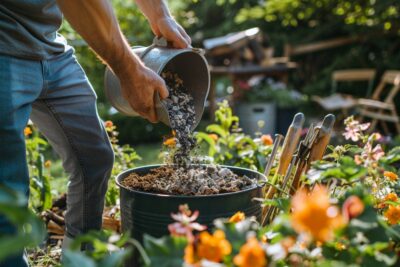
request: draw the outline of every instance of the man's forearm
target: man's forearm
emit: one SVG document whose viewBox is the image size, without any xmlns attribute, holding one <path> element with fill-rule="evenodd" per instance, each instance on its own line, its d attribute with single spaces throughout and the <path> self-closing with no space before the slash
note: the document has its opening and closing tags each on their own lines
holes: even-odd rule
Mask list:
<svg viewBox="0 0 400 267">
<path fill-rule="evenodd" d="M 110 3 L 106 0 L 57 0 L 59 6 L 65 17 L 72 26 L 83 38 L 89 45 L 114 71 L 118 71 L 120 64 L 127 56 L 131 57 L 135 57 L 133 53 L 131 53 L 129 45 L 122 34 Z M 136 62 L 138 67 L 142 64 L 139 59 L 130 62 Z"/>
<path fill-rule="evenodd" d="M 135 1 L 139 8 L 149 21 L 151 23 L 156 23 L 156 20 L 160 18 L 169 17 L 171 16 L 167 6 L 165 2 L 162 0 L 137 0 Z"/>
</svg>

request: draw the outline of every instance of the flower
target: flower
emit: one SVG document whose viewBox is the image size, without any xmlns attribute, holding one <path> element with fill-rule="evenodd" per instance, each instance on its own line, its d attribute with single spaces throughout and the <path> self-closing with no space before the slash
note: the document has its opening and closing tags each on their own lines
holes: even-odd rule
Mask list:
<svg viewBox="0 0 400 267">
<path fill-rule="evenodd" d="M 207 227 L 195 222 L 199 215 L 199 211 L 191 212 L 187 205 L 179 205 L 179 213 L 173 214 L 172 212 L 171 216 L 176 222 L 168 225 L 168 229 L 171 235 L 176 236 L 186 236 L 190 244 L 194 241 L 193 231 L 204 231 Z"/>
<path fill-rule="evenodd" d="M 322 186 L 317 186 L 310 194 L 304 189 L 298 191 L 292 199 L 291 204 L 293 211 L 290 218 L 294 230 L 299 233 L 306 233 L 312 236 L 317 241 L 329 241 L 333 236 L 333 230 L 341 227 L 344 223 L 343 217 L 341 216 L 337 207 L 330 205 L 328 192 L 326 188 Z"/>
<path fill-rule="evenodd" d="M 184 261 L 189 264 L 193 264 L 197 262 L 195 255 L 194 248 L 193 244 L 189 244 L 185 247 L 184 252 Z"/>
<path fill-rule="evenodd" d="M 385 177 L 389 179 L 389 180 L 394 182 L 398 180 L 398 175 L 396 173 L 388 171 L 385 171 L 384 174 Z"/>
<path fill-rule="evenodd" d="M 272 135 L 262 135 L 260 139 L 261 139 L 262 143 L 266 146 L 269 146 L 273 144 L 273 140 L 271 136 Z"/>
<path fill-rule="evenodd" d="M 398 197 L 396 193 L 390 192 L 392 193 L 388 193 L 383 199 L 381 203 L 379 203 L 377 207 L 381 209 L 384 209 L 387 205 L 388 204 L 384 202 L 396 202 L 398 201 Z"/>
<path fill-rule="evenodd" d="M 228 240 L 225 239 L 225 233 L 221 230 L 216 230 L 213 235 L 212 235 L 205 231 L 199 234 L 199 242 L 197 246 L 197 256 L 201 259 L 205 259 L 214 262 L 220 262 L 223 258 L 231 253 L 232 249 L 231 245 Z"/>
<path fill-rule="evenodd" d="M 350 220 L 357 217 L 363 213 L 365 207 L 364 204 L 361 199 L 357 196 L 353 196 L 355 195 L 348 197 L 345 201 L 342 207 L 342 212 L 346 219 L 349 220 Z"/>
<path fill-rule="evenodd" d="M 218 136 L 217 134 L 209 134 L 208 136 L 215 141 L 217 141 L 219 137 Z"/>
<path fill-rule="evenodd" d="M 169 147 L 175 147 L 176 143 L 176 139 L 173 137 L 171 138 L 169 138 L 164 141 L 163 144 Z"/>
<path fill-rule="evenodd" d="M 255 237 L 250 237 L 247 241 L 240 249 L 240 250 L 239 254 L 235 256 L 233 260 L 234 264 L 240 267 L 262 267 L 266 266 L 267 262 L 266 255 L 262 247 L 258 241 Z"/>
<path fill-rule="evenodd" d="M 389 205 L 389 208 L 385 211 L 384 215 L 387 220 L 388 220 L 389 224 L 393 224 L 392 225 L 396 224 L 400 222 L 400 206 Z"/>
<path fill-rule="evenodd" d="M 370 124 L 371 123 L 367 123 L 361 124 L 356 119 L 355 121 L 353 116 L 351 116 L 346 119 L 345 120 L 344 122 L 346 126 L 345 129 L 345 133 L 344 131 L 343 135 L 347 141 L 348 140 L 350 139 L 355 142 L 359 140 L 362 136 L 362 131 L 364 131 L 369 128 Z"/>
<path fill-rule="evenodd" d="M 237 212 L 232 216 L 230 217 L 229 222 L 234 223 L 236 223 L 244 220 L 245 218 L 245 214 L 242 212 Z"/>
<path fill-rule="evenodd" d="M 27 127 L 24 128 L 24 135 L 27 137 L 32 134 L 32 132 L 31 128 L 27 126 Z"/>
<path fill-rule="evenodd" d="M 104 122 L 104 124 L 106 128 L 109 128 L 113 127 L 113 122 L 109 120 L 108 120 Z"/>
<path fill-rule="evenodd" d="M 52 161 L 49 160 L 45 161 L 44 165 L 46 168 L 50 168 L 51 166 L 51 162 Z"/>
<path fill-rule="evenodd" d="M 392 192 L 392 193 L 387 194 L 384 199 L 384 201 L 388 201 L 397 202 L 398 198 L 397 194 Z"/>
</svg>

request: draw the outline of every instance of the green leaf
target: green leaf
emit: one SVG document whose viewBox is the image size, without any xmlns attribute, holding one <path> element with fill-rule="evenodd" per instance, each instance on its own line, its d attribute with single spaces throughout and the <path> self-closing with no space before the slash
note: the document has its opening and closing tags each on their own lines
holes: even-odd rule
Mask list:
<svg viewBox="0 0 400 267">
<path fill-rule="evenodd" d="M 63 253 L 63 267 L 96 267 L 96 263 L 90 258 L 79 251 L 74 251 L 68 250 Z"/>
<path fill-rule="evenodd" d="M 150 259 L 150 265 L 147 267 L 171 267 L 182 266 L 183 262 L 184 253 L 184 249 L 187 244 L 187 239 L 180 237 L 175 237 L 167 236 L 157 239 L 145 234 L 144 237 L 144 247 Z"/>
<path fill-rule="evenodd" d="M 130 255 L 131 251 L 130 249 L 125 249 L 127 250 L 122 250 L 114 252 L 104 258 L 99 262 L 98 267 L 108 267 L 112 266 L 115 267 L 122 266 L 122 263 L 123 265 L 125 259 Z"/>
<path fill-rule="evenodd" d="M 214 124 L 210 124 L 212 125 L 208 125 L 206 129 L 207 132 L 215 133 L 224 138 L 228 133 L 227 131 L 223 129 L 220 125 Z"/>
</svg>

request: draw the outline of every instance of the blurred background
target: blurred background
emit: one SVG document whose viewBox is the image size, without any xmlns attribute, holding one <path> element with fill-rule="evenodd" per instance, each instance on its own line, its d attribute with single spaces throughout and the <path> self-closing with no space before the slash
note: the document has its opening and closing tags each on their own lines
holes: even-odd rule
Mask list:
<svg viewBox="0 0 400 267">
<path fill-rule="evenodd" d="M 309 122 L 320 119 L 328 112 L 333 112 L 340 117 L 352 112 L 347 98 L 344 94 L 354 99 L 361 98 L 372 99 L 374 91 L 386 70 L 400 70 L 400 2 L 393 0 L 250 0 L 243 1 L 233 0 L 200 1 L 192 0 L 168 0 L 171 12 L 184 27 L 192 38 L 194 47 L 206 48 L 206 53 L 212 73 L 212 89 L 203 120 L 198 129 L 200 130 L 212 120 L 215 103 L 222 99 L 228 99 L 241 119 L 243 130 L 253 133 L 257 129 L 270 134 L 278 132 L 284 133 L 294 113 L 298 111 L 304 112 Z M 103 91 L 104 66 L 80 37 L 65 22 L 61 31 L 74 47 L 79 61 L 85 70 L 98 95 L 99 113 L 103 120 L 111 120 L 118 127 L 120 143 L 132 145 L 143 158 L 141 164 L 152 163 L 159 153 L 164 135 L 170 134 L 170 129 L 162 124 L 152 124 L 140 118 L 127 117 L 116 112 L 106 100 Z M 150 46 L 153 35 L 145 19 L 131 0 L 111 0 L 123 31 L 131 45 Z M 385 129 L 392 140 L 396 140 L 396 126 L 390 125 Z M 339 70 L 354 70 L 342 77 L 334 72 Z M 395 108 L 399 109 L 399 96 L 395 95 Z"/>
</svg>

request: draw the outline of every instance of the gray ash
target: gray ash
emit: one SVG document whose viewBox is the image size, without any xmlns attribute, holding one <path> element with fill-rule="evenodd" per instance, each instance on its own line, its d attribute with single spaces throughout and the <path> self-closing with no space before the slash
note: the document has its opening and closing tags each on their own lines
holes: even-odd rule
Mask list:
<svg viewBox="0 0 400 267">
<path fill-rule="evenodd" d="M 182 79 L 179 78 L 178 75 L 168 71 L 164 71 L 161 75 L 165 81 L 169 91 L 169 97 L 163 101 L 167 109 L 172 129 L 174 129 L 176 141 L 176 150 L 173 156 L 173 163 L 179 166 L 187 166 L 190 162 L 190 152 L 195 147 L 196 143 L 195 139 L 192 134 L 192 129 L 196 121 L 194 103 L 193 97 L 189 94 L 188 90 L 184 87 Z"/>
<path fill-rule="evenodd" d="M 136 173 L 132 173 L 122 181 L 123 185 L 131 189 L 153 193 L 157 193 L 175 195 L 211 195 L 223 193 L 238 192 L 255 186 L 257 181 L 246 176 L 238 176 L 230 170 L 226 168 L 210 165 L 206 166 L 202 165 L 195 165 L 188 168 L 169 166 L 162 166 L 151 170 L 146 175 L 140 175 Z"/>
</svg>

